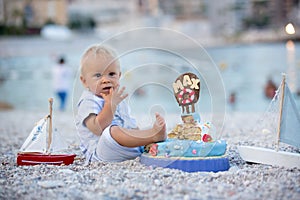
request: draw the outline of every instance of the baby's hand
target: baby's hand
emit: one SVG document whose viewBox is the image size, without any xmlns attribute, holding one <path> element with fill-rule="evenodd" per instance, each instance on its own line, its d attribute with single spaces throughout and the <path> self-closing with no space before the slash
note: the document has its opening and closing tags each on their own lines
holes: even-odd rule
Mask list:
<svg viewBox="0 0 300 200">
<path fill-rule="evenodd" d="M 124 99 L 129 95 L 126 93 L 124 93 L 125 89 L 125 87 L 122 87 L 119 91 L 119 87 L 118 85 L 115 89 L 111 88 L 109 94 L 105 95 L 102 95 L 106 103 L 107 102 L 111 102 L 112 105 L 116 106 Z"/>
</svg>

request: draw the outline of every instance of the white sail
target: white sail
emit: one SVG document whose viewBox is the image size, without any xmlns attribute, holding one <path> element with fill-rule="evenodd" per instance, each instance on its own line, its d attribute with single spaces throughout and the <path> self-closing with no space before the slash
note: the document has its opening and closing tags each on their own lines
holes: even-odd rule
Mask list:
<svg viewBox="0 0 300 200">
<path fill-rule="evenodd" d="M 285 85 L 284 92 L 284 96 L 282 110 L 282 114 L 280 128 L 280 142 L 286 143 L 293 146 L 300 148 L 300 116 L 293 96 L 289 88 L 287 82 Z"/>
<path fill-rule="evenodd" d="M 48 151 L 52 152 L 56 152 L 61 151 L 67 149 L 68 145 L 66 143 L 62 138 L 60 134 L 57 130 L 58 129 L 54 129 L 52 136 L 52 142 L 50 146 L 50 150 Z"/>
<path fill-rule="evenodd" d="M 49 99 L 50 109 L 50 114 L 38 121 L 20 149 L 20 152 L 25 152 L 29 153 L 30 152 L 51 154 L 49 153 L 65 150 L 67 149 L 67 145 L 60 135 L 56 129 L 52 130 L 52 109 L 53 99 L 51 98 Z"/>
<path fill-rule="evenodd" d="M 22 152 L 45 152 L 46 150 L 46 146 L 47 128 L 47 119 L 46 117 L 37 122 L 37 123 L 25 141 L 20 150 Z"/>
<path fill-rule="evenodd" d="M 25 141 L 20 150 L 22 152 L 35 152 L 46 153 L 47 148 L 48 132 L 48 117 L 46 117 L 37 122 L 33 129 Z M 62 138 L 56 128 L 53 132 L 52 137 L 52 141 L 50 145 L 50 148 L 48 152 L 49 153 L 61 151 L 67 149 L 67 145 L 65 141 Z"/>
</svg>

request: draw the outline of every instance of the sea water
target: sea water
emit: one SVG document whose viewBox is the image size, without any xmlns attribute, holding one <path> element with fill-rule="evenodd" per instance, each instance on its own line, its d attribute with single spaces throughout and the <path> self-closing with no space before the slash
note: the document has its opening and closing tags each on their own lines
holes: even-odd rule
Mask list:
<svg viewBox="0 0 300 200">
<path fill-rule="evenodd" d="M 80 58 L 83 51 L 88 45 L 95 42 L 86 38 L 62 44 L 38 38 L 10 38 L 9 40 L 1 39 L 0 62 L 0 101 L 9 103 L 17 109 L 32 110 L 48 110 L 48 97 L 54 97 L 54 109 L 58 109 L 58 100 L 52 88 L 52 68 L 56 61 L 57 56 L 62 55 L 66 56 L 67 64 L 73 69 L 72 84 L 68 98 L 68 111 L 72 111 L 76 106 L 77 101 L 83 88 L 80 84 L 78 71 Z M 218 70 L 221 78 L 217 77 L 215 81 L 223 81 L 223 86 L 225 91 L 224 104 L 226 111 L 263 112 L 271 101 L 264 96 L 264 85 L 270 77 L 279 86 L 281 79 L 281 73 L 287 72 L 290 64 L 289 59 L 293 59 L 294 70 L 292 76 L 298 77 L 300 62 L 300 43 L 295 43 L 295 51 L 291 52 L 286 50 L 285 42 L 278 42 L 274 43 L 238 44 L 209 48 L 205 49 Z M 201 82 L 200 98 L 197 108 L 197 112 L 210 112 L 213 107 L 212 103 L 210 86 L 204 82 L 197 68 L 204 64 L 199 61 L 196 67 L 180 57 L 154 50 L 148 50 L 137 52 L 121 57 L 122 75 L 121 84 L 126 86 L 129 96 L 128 100 L 133 113 L 139 113 L 160 112 L 165 114 L 180 113 L 181 109 L 175 100 L 172 89 L 172 84 L 181 73 L 192 72 L 200 76 Z M 234 104 L 228 103 L 230 93 L 236 93 L 236 99 Z M 300 89 L 299 78 L 295 81 L 296 88 Z M 300 99 L 295 95 L 298 104 Z"/>
</svg>

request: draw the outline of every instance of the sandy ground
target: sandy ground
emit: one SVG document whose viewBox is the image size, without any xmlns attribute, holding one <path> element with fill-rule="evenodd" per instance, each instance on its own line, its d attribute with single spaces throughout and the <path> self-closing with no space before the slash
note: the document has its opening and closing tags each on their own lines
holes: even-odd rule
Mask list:
<svg viewBox="0 0 300 200">
<path fill-rule="evenodd" d="M 65 166 L 39 165 L 35 166 L 16 166 L 16 154 L 37 120 L 46 115 L 42 112 L 27 112 L 19 110 L 0 111 L 0 155 L 1 159 L 0 172 L 0 199 L 290 199 L 300 199 L 300 168 L 289 169 L 282 167 L 246 163 L 240 157 L 236 147 L 241 144 L 248 144 L 269 147 L 274 146 L 274 135 L 267 133 L 250 132 L 251 127 L 255 126 L 255 119 L 259 119 L 260 113 L 231 113 L 227 115 L 221 138 L 228 141 L 227 154 L 231 164 L 228 171 L 215 173 L 207 172 L 188 173 L 173 169 L 144 166 L 139 162 L 139 158 L 119 163 L 95 163 L 85 166 L 84 161 L 78 147 L 79 143 L 72 113 L 55 113 L 55 124 L 70 146 L 70 151 L 78 155 L 73 165 Z M 300 151 L 286 146 L 281 146 L 283 150 L 299 152 Z"/>
</svg>

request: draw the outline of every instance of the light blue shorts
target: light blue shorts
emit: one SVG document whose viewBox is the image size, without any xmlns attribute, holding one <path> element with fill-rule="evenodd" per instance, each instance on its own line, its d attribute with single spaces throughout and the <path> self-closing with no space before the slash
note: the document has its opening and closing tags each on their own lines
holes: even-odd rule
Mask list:
<svg viewBox="0 0 300 200">
<path fill-rule="evenodd" d="M 125 147 L 121 145 L 113 139 L 110 133 L 110 130 L 111 126 L 108 126 L 103 132 L 101 136 L 97 145 L 96 151 L 96 155 L 97 159 L 101 160 L 101 161 L 118 162 L 136 158 L 136 157 L 140 156 L 143 150 L 143 148 L 141 147 L 137 147 L 133 148 Z"/>
</svg>

